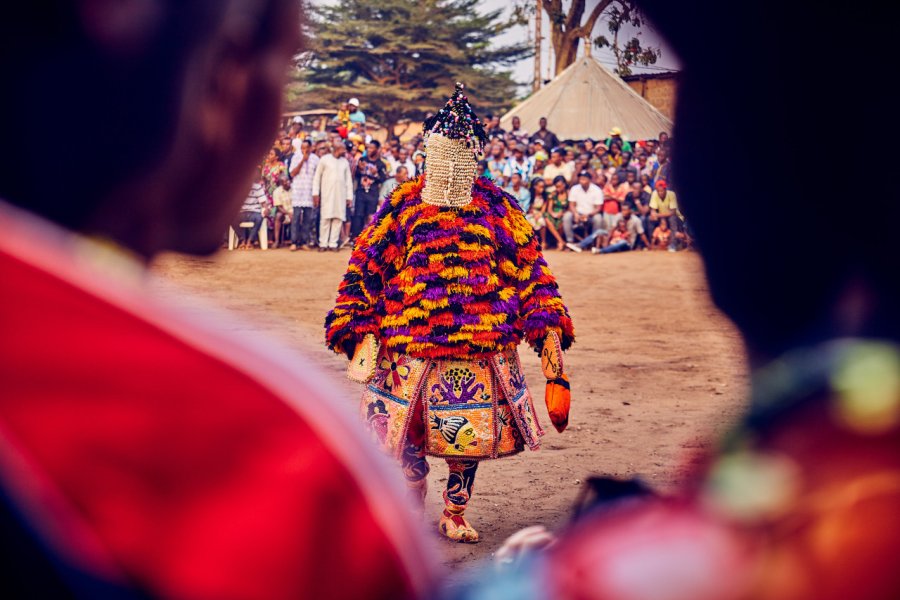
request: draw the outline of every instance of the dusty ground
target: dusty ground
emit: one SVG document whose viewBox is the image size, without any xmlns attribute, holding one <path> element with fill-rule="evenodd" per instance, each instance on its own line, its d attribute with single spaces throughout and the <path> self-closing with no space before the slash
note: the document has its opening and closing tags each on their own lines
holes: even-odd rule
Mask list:
<svg viewBox="0 0 900 600">
<path fill-rule="evenodd" d="M 742 409 L 746 379 L 741 347 L 735 330 L 708 302 L 699 256 L 692 253 L 638 253 L 598 256 L 549 251 L 547 256 L 575 322 L 577 342 L 567 356 L 573 402 L 569 431 L 558 435 L 550 424 L 543 406 L 537 408 L 547 431 L 542 450 L 482 464 L 468 515 L 485 540 L 476 546 L 438 542 L 449 565 L 469 563 L 492 554 L 505 537 L 523 526 L 540 523 L 552 528 L 564 524 L 582 481 L 588 474 L 639 475 L 663 490 L 683 480 L 686 456 L 707 446 L 736 419 Z M 344 379 L 345 361 L 323 349 L 323 319 L 332 302 L 349 253 L 258 251 L 223 252 L 211 259 L 163 258 L 156 266 L 161 294 L 184 299 L 186 289 L 214 304 L 241 313 L 252 329 L 277 334 L 333 374 L 347 392 L 347 403 L 355 403 L 360 389 Z M 447 473 L 443 461 L 433 460 L 427 512 L 436 521 Z M 520 348 L 527 375 L 537 398 L 543 398 L 543 381 L 537 356 L 525 347 Z"/>
</svg>

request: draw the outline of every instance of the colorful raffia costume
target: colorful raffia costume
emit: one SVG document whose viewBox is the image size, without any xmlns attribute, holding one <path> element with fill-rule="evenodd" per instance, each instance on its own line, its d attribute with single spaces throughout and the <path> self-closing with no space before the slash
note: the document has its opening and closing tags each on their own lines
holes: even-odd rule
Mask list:
<svg viewBox="0 0 900 600">
<path fill-rule="evenodd" d="M 361 405 L 361 413 L 378 444 L 399 460 L 412 493 L 422 502 L 429 468 L 425 455 L 446 458 L 450 471 L 439 528 L 446 537 L 463 542 L 478 542 L 478 534 L 463 517 L 479 461 L 537 449 L 543 432 L 536 416 L 533 399 L 525 383 L 516 349 L 522 338 L 542 354 L 549 399 L 561 390 L 566 394 L 562 422 L 554 416 L 554 423 L 561 431 L 568 416 L 568 381 L 562 373 L 561 354 L 574 341 L 573 325 L 530 225 L 515 200 L 487 179 L 475 179 L 477 157 L 487 140 L 460 86 L 444 108 L 424 125 L 427 137 L 426 175 L 400 185 L 382 206 L 371 225 L 359 235 L 334 307 L 325 320 L 328 347 L 351 358 L 350 377 L 367 382 Z"/>
</svg>

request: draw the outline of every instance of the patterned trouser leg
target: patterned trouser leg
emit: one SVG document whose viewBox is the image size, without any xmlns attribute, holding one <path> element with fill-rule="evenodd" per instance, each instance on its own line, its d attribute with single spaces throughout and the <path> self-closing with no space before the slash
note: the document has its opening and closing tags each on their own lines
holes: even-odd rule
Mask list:
<svg viewBox="0 0 900 600">
<path fill-rule="evenodd" d="M 451 504 L 457 507 L 465 507 L 471 497 L 475 477 L 478 466 L 478 461 L 472 460 L 452 460 L 448 459 L 449 474 L 445 496 L 445 502 L 449 505 Z"/>
<path fill-rule="evenodd" d="M 418 504 L 423 504 L 427 490 L 427 476 L 430 470 L 424 453 L 425 441 L 425 429 L 423 417 L 423 405 L 420 401 L 414 410 L 405 442 L 401 455 L 401 467 L 413 500 Z"/>
</svg>

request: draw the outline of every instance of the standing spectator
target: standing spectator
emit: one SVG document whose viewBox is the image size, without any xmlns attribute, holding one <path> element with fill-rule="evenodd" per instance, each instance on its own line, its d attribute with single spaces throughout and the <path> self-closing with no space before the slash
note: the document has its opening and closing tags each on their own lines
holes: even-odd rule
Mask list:
<svg viewBox="0 0 900 600">
<path fill-rule="evenodd" d="M 409 148 L 405 146 L 402 146 L 398 148 L 393 170 L 390 173 L 396 173 L 396 169 L 402 166 L 406 169 L 407 174 L 416 172 L 415 163 L 411 157 Z"/>
<path fill-rule="evenodd" d="M 255 179 L 239 213 L 233 223 L 233 227 L 239 240 L 238 249 L 250 249 L 258 240 L 259 230 L 268 211 L 268 198 L 265 191 L 265 185 L 261 170 L 258 166 Z M 239 225 L 243 222 L 252 222 L 253 226 L 248 232 Z"/>
<path fill-rule="evenodd" d="M 514 197 L 522 210 L 526 213 L 528 212 L 531 202 L 531 195 L 528 189 L 523 184 L 523 179 L 519 172 L 514 172 L 510 178 L 510 184 L 506 189 L 507 192 Z"/>
<path fill-rule="evenodd" d="M 514 116 L 512 119 L 510 134 L 512 134 L 516 139 L 517 143 L 522 144 L 526 143 L 529 139 L 529 135 L 527 131 L 521 127 L 521 121 L 518 116 Z"/>
<path fill-rule="evenodd" d="M 650 211 L 650 220 L 652 225 L 656 225 L 663 220 L 667 220 L 669 228 L 676 234 L 682 231 L 680 214 L 677 199 L 675 192 L 668 190 L 666 180 L 661 179 L 656 182 L 656 189 L 651 196 L 649 205 Z M 670 241 L 669 249 L 673 252 L 676 250 L 676 242 L 677 238 L 673 235 Z"/>
<path fill-rule="evenodd" d="M 552 149 L 558 147 L 560 143 L 559 138 L 552 132 L 547 129 L 547 121 L 546 117 L 541 117 L 539 121 L 539 130 L 531 136 L 531 141 L 534 142 L 538 140 L 542 142 L 545 149 Z"/>
<path fill-rule="evenodd" d="M 554 182 L 558 177 L 562 177 L 566 182 L 568 187 L 574 176 L 574 166 L 570 164 L 563 162 L 563 149 L 557 147 L 552 150 L 550 156 L 550 162 L 544 167 L 543 174 L 545 181 L 548 185 Z"/>
<path fill-rule="evenodd" d="M 362 175 L 368 172 L 374 179 L 377 186 L 379 186 L 388 179 L 388 166 L 386 162 L 380 155 L 381 145 L 378 140 L 371 140 L 366 146 L 366 152 L 356 162 L 355 170 L 357 182 L 361 182 Z M 371 165 L 375 169 L 374 173 L 367 167 Z"/>
<path fill-rule="evenodd" d="M 337 251 L 343 224 L 347 219 L 347 213 L 353 202 L 353 185 L 349 164 L 345 158 L 346 148 L 342 142 L 333 143 L 331 154 L 322 157 L 317 166 L 314 174 L 312 191 L 314 204 L 320 211 L 319 251 L 323 252 L 329 249 Z"/>
<path fill-rule="evenodd" d="M 401 165 L 396 168 L 394 176 L 388 179 L 380 186 L 379 195 L 380 201 L 381 201 L 390 196 L 396 188 L 396 187 L 409 179 L 409 172 L 405 166 Z"/>
<path fill-rule="evenodd" d="M 601 212 L 604 202 L 604 192 L 591 181 L 591 174 L 587 171 L 582 171 L 578 176 L 578 185 L 573 186 L 569 193 L 569 209 L 563 217 L 563 224 L 567 248 L 579 251 L 575 246 L 574 230 L 579 227 L 585 228 L 585 238 L 593 231 L 603 229 L 603 221 Z"/>
<path fill-rule="evenodd" d="M 533 164 L 531 160 L 525 156 L 525 147 L 521 144 L 515 144 L 513 151 L 513 156 L 509 158 L 504 168 L 504 176 L 508 179 L 514 174 L 518 174 L 522 181 L 530 181 L 533 170 Z"/>
<path fill-rule="evenodd" d="M 311 152 L 312 144 L 308 138 L 301 141 L 294 139 L 295 152 L 291 162 L 290 173 L 292 178 L 291 189 L 291 203 L 293 211 L 291 222 L 291 251 L 314 247 L 314 229 L 318 220 L 315 215 L 316 211 L 312 198 L 313 178 L 320 160 L 319 156 Z"/>
<path fill-rule="evenodd" d="M 378 175 L 376 167 L 370 163 L 365 165 L 359 184 L 356 190 L 353 215 L 352 219 L 353 223 L 351 234 L 354 239 L 359 234 L 369 222 L 371 215 L 373 215 L 377 209 L 379 201 L 379 194 L 380 186 L 376 179 Z"/>
<path fill-rule="evenodd" d="M 414 170 L 409 171 L 409 177 L 417 177 L 425 172 L 425 159 L 426 155 L 424 151 L 416 150 L 413 154 L 412 158 L 414 165 Z"/>
<path fill-rule="evenodd" d="M 505 134 L 505 130 L 500 127 L 500 120 L 498 116 L 495 116 L 488 112 L 485 116 L 485 130 L 489 138 L 494 138 L 498 137 L 502 138 Z"/>
<path fill-rule="evenodd" d="M 606 140 L 605 143 L 607 147 L 611 148 L 614 143 L 618 143 L 622 152 L 632 152 L 632 145 L 622 137 L 622 130 L 618 127 L 614 127 L 609 131 L 609 136 Z"/>
<path fill-rule="evenodd" d="M 351 125 L 355 123 L 364 124 L 366 123 L 366 116 L 360 109 L 360 101 L 356 98 L 352 98 L 347 102 L 348 118 Z"/>
<path fill-rule="evenodd" d="M 560 175 L 553 180 L 553 184 L 547 191 L 547 199 L 545 213 L 547 229 L 552 235 L 556 241 L 557 245 L 557 249 L 561 251 L 565 250 L 565 243 L 560 232 L 563 228 L 563 219 L 569 208 L 568 193 L 568 182 L 564 177 Z"/>
<path fill-rule="evenodd" d="M 286 173 L 287 169 L 274 148 L 271 148 L 267 156 L 262 171 L 263 184 L 268 197 L 273 197 L 275 190 L 279 187 L 282 176 Z"/>
<path fill-rule="evenodd" d="M 668 181 L 671 173 L 671 163 L 668 150 L 665 148 L 661 147 L 658 152 L 658 157 L 657 166 L 653 175 L 654 186 L 657 181 L 662 180 Z"/>
</svg>

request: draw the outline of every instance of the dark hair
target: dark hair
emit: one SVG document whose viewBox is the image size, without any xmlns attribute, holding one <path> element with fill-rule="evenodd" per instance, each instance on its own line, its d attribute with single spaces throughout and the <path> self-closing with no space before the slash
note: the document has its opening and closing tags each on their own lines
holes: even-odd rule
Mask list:
<svg viewBox="0 0 900 600">
<path fill-rule="evenodd" d="M 373 139 L 368 142 L 370 145 L 374 145 L 377 149 L 380 149 L 381 148 L 381 144 L 377 139 Z"/>
<path fill-rule="evenodd" d="M 555 185 L 560 182 L 561 182 L 568 186 L 568 181 L 561 175 L 557 175 L 553 180 L 553 185 Z"/>
<path fill-rule="evenodd" d="M 539 181 L 540 182 L 544 182 L 543 178 L 539 177 L 533 177 L 529 183 L 529 191 L 532 198 L 532 202 L 534 202 L 535 194 L 536 194 L 535 189 Z M 546 184 L 545 187 L 546 189 Z"/>
</svg>

